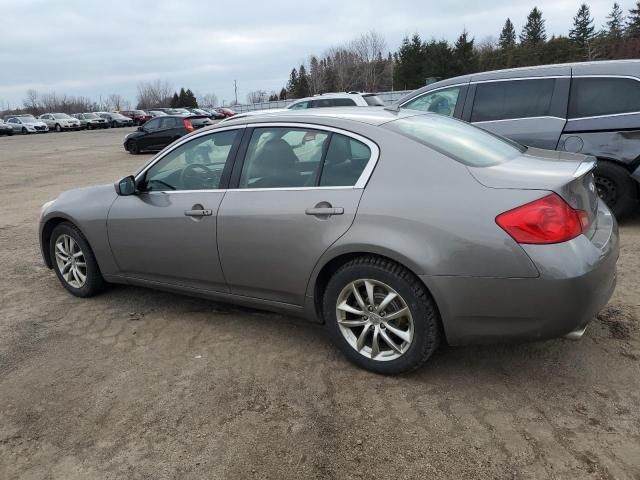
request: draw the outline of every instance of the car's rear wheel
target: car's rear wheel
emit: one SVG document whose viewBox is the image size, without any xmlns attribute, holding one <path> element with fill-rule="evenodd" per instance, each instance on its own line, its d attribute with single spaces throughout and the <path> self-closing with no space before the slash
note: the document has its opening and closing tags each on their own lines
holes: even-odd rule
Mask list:
<svg viewBox="0 0 640 480">
<path fill-rule="evenodd" d="M 8 136 L 12 136 L 14 134 L 13 130 L 9 130 L 7 133 Z"/>
<path fill-rule="evenodd" d="M 434 301 L 420 280 L 405 268 L 387 259 L 371 256 L 357 258 L 343 265 L 329 280 L 323 297 L 323 312 L 329 330 L 336 343 L 350 360 L 362 367 L 375 372 L 386 374 L 398 374 L 416 369 L 428 359 L 439 345 L 441 333 L 439 316 Z"/>
<path fill-rule="evenodd" d="M 80 297 L 90 297 L 102 290 L 105 284 L 94 255 L 87 241 L 79 230 L 72 224 L 64 222 L 55 227 L 52 233 L 49 246 L 50 254 L 55 272 L 64 288 L 74 295 Z"/>
<path fill-rule="evenodd" d="M 134 140 L 129 140 L 127 143 L 127 149 L 130 154 L 137 154 L 140 152 L 138 143 Z"/>
<path fill-rule="evenodd" d="M 117 122 L 113 121 L 111 124 L 112 129 L 113 128 L 116 128 L 118 126 Z"/>
<path fill-rule="evenodd" d="M 60 124 L 56 124 L 55 127 L 55 131 L 57 132 L 61 132 L 62 130 L 62 126 L 61 128 Z"/>
<path fill-rule="evenodd" d="M 596 185 L 599 196 L 607 205 L 619 220 L 631 213 L 638 203 L 638 192 L 635 183 L 628 172 L 623 167 L 607 161 L 599 161 L 594 172 Z"/>
</svg>

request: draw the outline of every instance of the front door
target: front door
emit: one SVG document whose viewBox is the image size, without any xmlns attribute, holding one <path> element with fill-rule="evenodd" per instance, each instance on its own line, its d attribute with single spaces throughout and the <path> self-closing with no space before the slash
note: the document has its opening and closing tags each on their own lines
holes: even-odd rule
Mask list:
<svg viewBox="0 0 640 480">
<path fill-rule="evenodd" d="M 266 127 L 254 128 L 248 143 L 236 188 L 229 190 L 221 204 L 218 219 L 218 244 L 223 270 L 231 292 L 240 295 L 297 305 L 302 305 L 308 280 L 319 258 L 353 223 L 365 181 L 367 163 L 377 160 L 377 147 L 366 139 L 346 133 L 292 126 Z"/>
<path fill-rule="evenodd" d="M 169 151 L 137 178 L 140 193 L 135 195 L 118 197 L 109 212 L 108 221 L 109 241 L 121 275 L 128 277 L 178 286 L 213 291 L 226 291 L 227 287 L 221 270 L 216 241 L 218 208 L 224 196 L 226 183 L 242 129 L 235 129 L 197 136 Z"/>
</svg>

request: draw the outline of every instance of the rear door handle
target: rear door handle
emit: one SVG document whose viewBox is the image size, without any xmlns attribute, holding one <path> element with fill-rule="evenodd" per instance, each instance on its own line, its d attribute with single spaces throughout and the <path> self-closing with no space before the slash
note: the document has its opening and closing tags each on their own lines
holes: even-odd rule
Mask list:
<svg viewBox="0 0 640 480">
<path fill-rule="evenodd" d="M 307 208 L 304 213 L 307 215 L 329 216 L 334 215 L 343 215 L 345 210 L 341 207 L 315 207 L 313 208 Z"/>
<path fill-rule="evenodd" d="M 185 216 L 196 217 L 211 216 L 212 214 L 212 210 L 210 209 L 194 209 L 192 210 L 185 210 L 184 214 Z"/>
</svg>

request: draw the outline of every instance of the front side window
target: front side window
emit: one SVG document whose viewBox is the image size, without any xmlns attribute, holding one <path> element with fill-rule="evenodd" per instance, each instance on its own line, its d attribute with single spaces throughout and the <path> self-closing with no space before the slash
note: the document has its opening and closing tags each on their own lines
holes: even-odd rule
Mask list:
<svg viewBox="0 0 640 480">
<path fill-rule="evenodd" d="M 156 163 L 146 172 L 142 187 L 144 191 L 197 190 L 204 189 L 216 189 L 220 188 L 224 169 L 230 160 L 232 148 L 240 138 L 239 130 L 229 130 L 198 137 L 183 144 L 173 150 Z"/>
<path fill-rule="evenodd" d="M 640 82 L 631 78 L 593 77 L 575 78 L 572 81 L 569 107 L 569 118 L 575 118 L 635 112 L 640 112 Z"/>
<path fill-rule="evenodd" d="M 436 113 L 447 116 L 453 116 L 460 92 L 460 87 L 450 87 L 452 88 L 441 89 L 433 92 L 427 93 L 419 97 L 413 99 L 401 106 L 405 108 L 422 111 Z"/>
<path fill-rule="evenodd" d="M 256 128 L 253 133 L 246 154 L 240 181 L 239 188 L 282 188 L 314 186 L 317 178 L 317 174 L 323 154 L 323 150 L 329 137 L 329 133 L 311 129 L 288 127 L 273 127 L 269 128 Z"/>
<path fill-rule="evenodd" d="M 302 102 L 296 103 L 290 106 L 289 109 L 295 110 L 300 109 L 304 109 L 309 108 L 309 103 L 311 102 L 306 101 Z"/>
<path fill-rule="evenodd" d="M 461 121 L 432 115 L 417 115 L 403 118 L 384 124 L 383 126 L 445 155 L 463 164 L 475 167 L 484 167 L 500 164 L 515 158 L 525 152 L 526 148 L 508 140 Z"/>
<path fill-rule="evenodd" d="M 159 129 L 160 123 L 161 118 L 156 118 L 158 119 L 153 119 L 147 122 L 146 123 L 143 128 L 148 131 L 153 131 Z"/>
<path fill-rule="evenodd" d="M 477 85 L 471 118 L 471 122 L 477 122 L 524 118 L 549 116 L 555 84 L 555 79 L 533 79 L 531 80 L 518 80 L 481 83 Z"/>
</svg>

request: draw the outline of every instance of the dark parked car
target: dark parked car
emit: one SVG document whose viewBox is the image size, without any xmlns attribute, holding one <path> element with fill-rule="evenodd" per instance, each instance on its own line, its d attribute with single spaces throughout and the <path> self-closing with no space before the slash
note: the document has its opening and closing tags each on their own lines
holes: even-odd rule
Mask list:
<svg viewBox="0 0 640 480">
<path fill-rule="evenodd" d="M 0 119 L 0 135 L 5 135 L 12 136 L 14 132 L 12 127 L 4 122 L 4 120 Z"/>
<path fill-rule="evenodd" d="M 226 117 L 225 116 L 215 111 L 216 110 L 211 111 L 198 108 L 187 108 L 188 111 L 195 115 L 202 115 L 207 116 L 212 119 L 219 120 L 223 119 Z"/>
<path fill-rule="evenodd" d="M 98 115 L 106 120 L 112 128 L 133 126 L 133 120 L 119 113 L 111 112 L 96 112 Z"/>
<path fill-rule="evenodd" d="M 154 118 L 146 112 L 142 110 L 131 110 L 129 111 L 120 111 L 119 113 L 133 120 L 133 124 L 137 126 L 141 125 L 152 118 Z"/>
<path fill-rule="evenodd" d="M 624 60 L 539 66 L 487 72 L 458 77 L 431 84 L 413 92 L 395 104 L 401 108 L 434 112 L 459 118 L 528 146 L 592 155 L 598 158 L 595 174 L 597 191 L 618 218 L 624 217 L 636 207 L 640 196 L 640 88 L 640 60 Z"/>
<path fill-rule="evenodd" d="M 159 110 L 149 110 L 145 112 L 153 118 L 160 116 L 164 116 L 168 115 L 164 112 Z"/>
<path fill-rule="evenodd" d="M 130 154 L 136 154 L 144 150 L 151 151 L 157 151 L 162 149 L 184 135 L 203 127 L 214 124 L 207 116 L 193 116 L 185 117 L 181 115 L 166 115 L 149 120 L 145 125 L 138 127 L 137 131 L 131 133 L 126 136 L 124 142 L 124 147 Z"/>
</svg>

